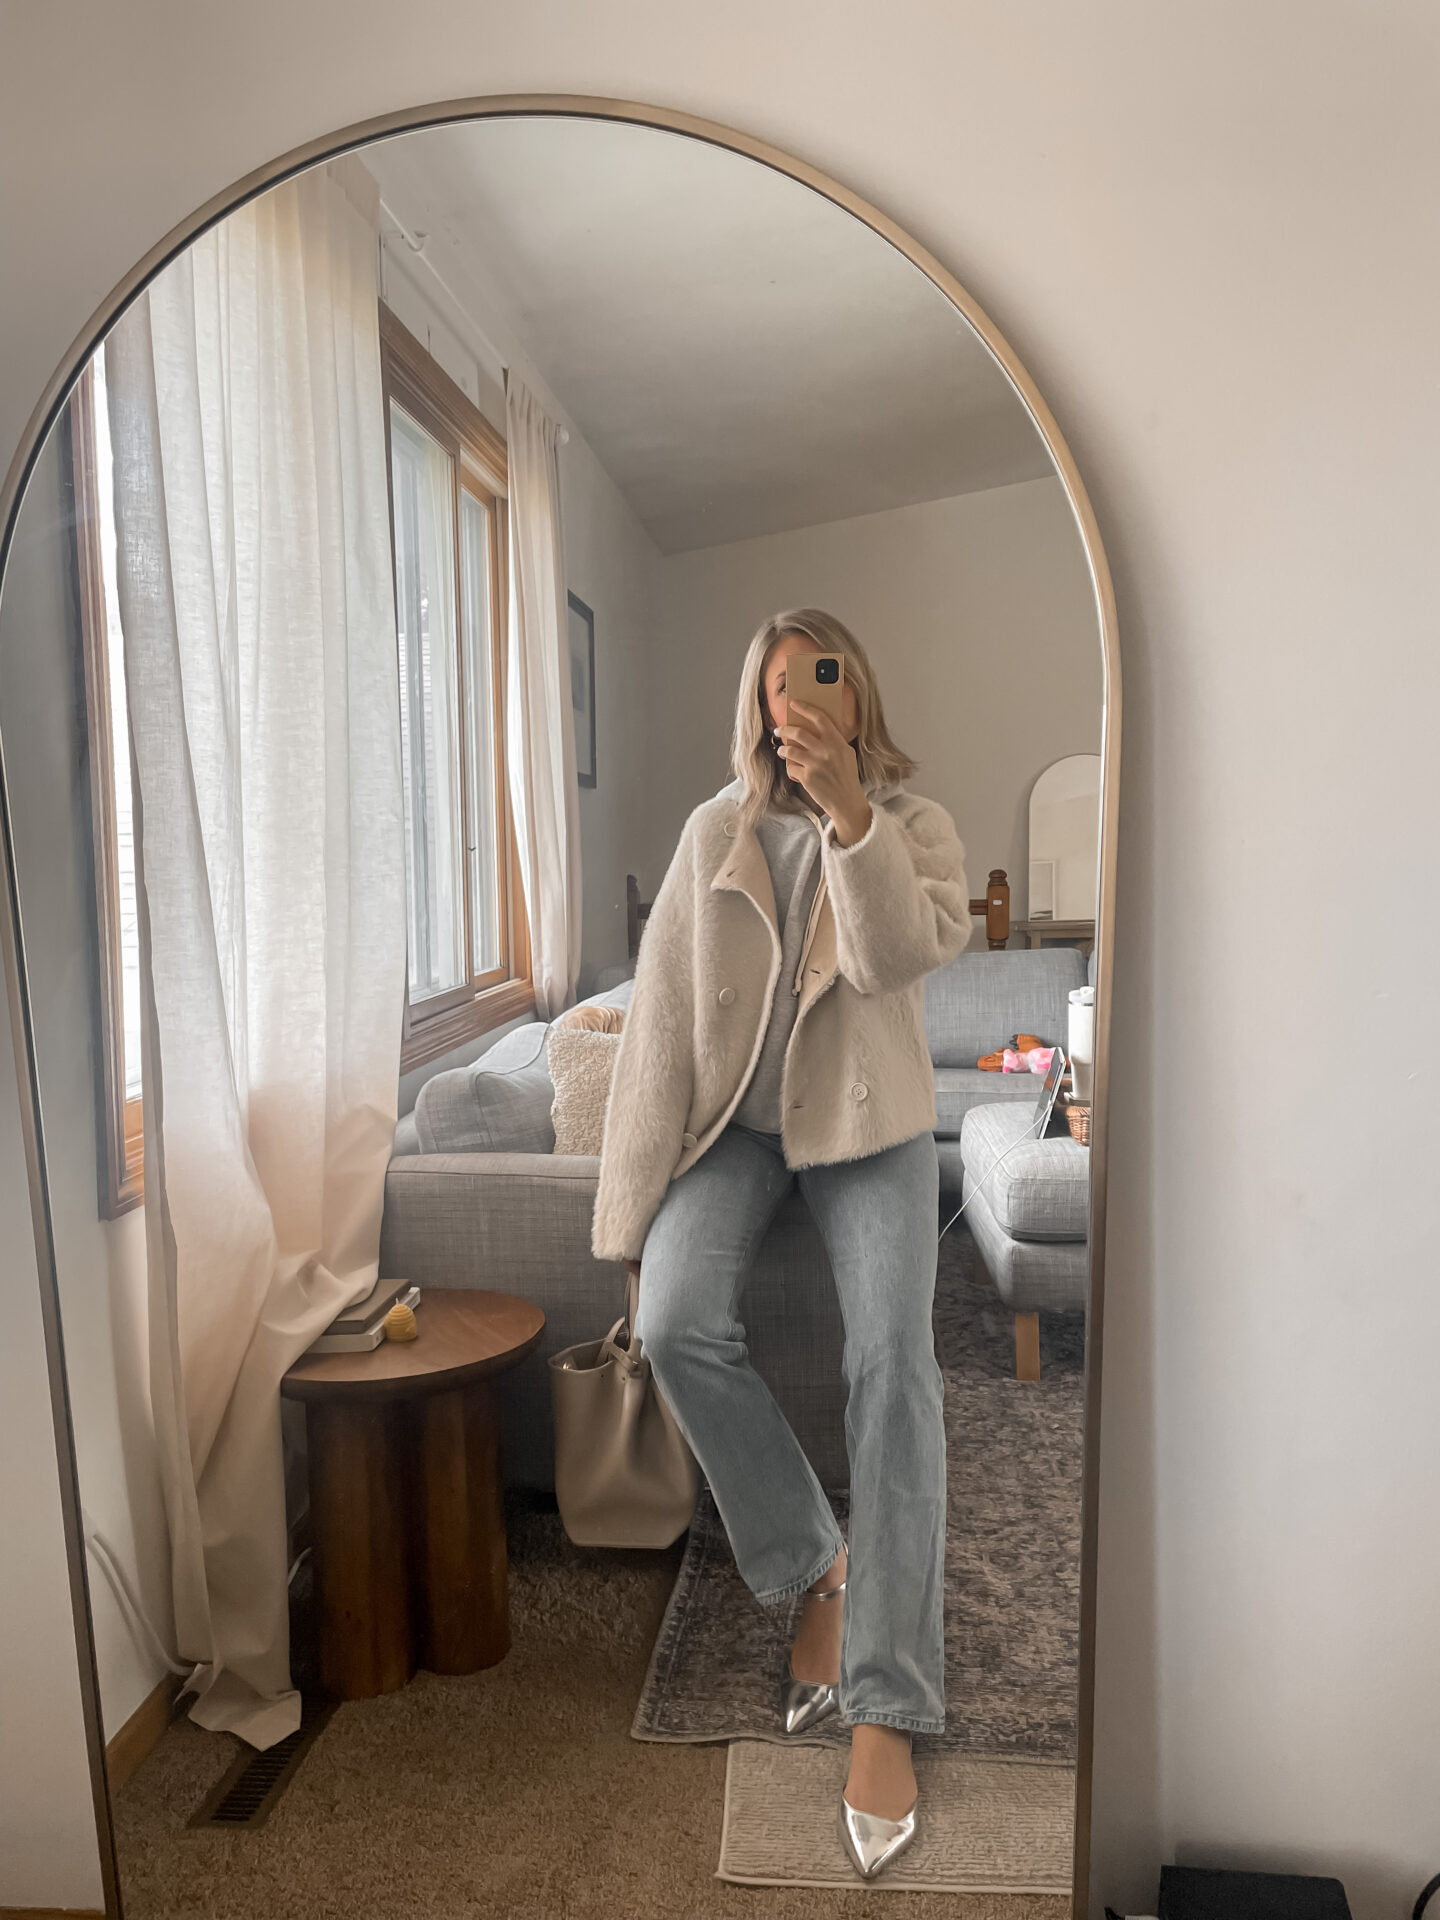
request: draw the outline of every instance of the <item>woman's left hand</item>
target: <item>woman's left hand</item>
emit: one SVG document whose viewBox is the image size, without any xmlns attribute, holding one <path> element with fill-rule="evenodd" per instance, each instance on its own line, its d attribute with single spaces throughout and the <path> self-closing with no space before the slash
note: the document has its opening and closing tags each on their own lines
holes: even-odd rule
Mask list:
<svg viewBox="0 0 1440 1920">
<path fill-rule="evenodd" d="M 787 701 L 787 723 L 777 730 L 778 751 L 789 773 L 834 822 L 836 837 L 842 846 L 851 846 L 863 838 L 871 823 L 871 809 L 862 787 L 854 748 L 827 714 L 807 703 L 794 700 Z"/>
</svg>

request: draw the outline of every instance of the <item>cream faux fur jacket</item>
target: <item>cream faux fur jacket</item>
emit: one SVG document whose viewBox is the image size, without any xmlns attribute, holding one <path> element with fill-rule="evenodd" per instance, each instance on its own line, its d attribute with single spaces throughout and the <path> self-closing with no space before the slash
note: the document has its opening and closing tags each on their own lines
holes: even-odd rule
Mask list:
<svg viewBox="0 0 1440 1920">
<path fill-rule="evenodd" d="M 639 1259 L 651 1221 L 671 1180 L 695 1165 L 729 1120 L 759 1059 L 783 952 L 768 869 L 757 835 L 742 823 L 738 780 L 691 814 L 648 918 L 609 1098 L 592 1234 L 593 1252 L 602 1260 Z M 791 1168 L 860 1159 L 935 1126 L 933 1070 L 923 1028 L 923 976 L 963 950 L 971 927 L 962 848 L 947 812 L 935 803 L 893 786 L 871 793 L 872 824 L 861 842 L 841 848 L 827 820 L 822 835 L 822 869 L 795 987 L 800 1003 L 783 1065 L 783 1150 Z"/>
</svg>

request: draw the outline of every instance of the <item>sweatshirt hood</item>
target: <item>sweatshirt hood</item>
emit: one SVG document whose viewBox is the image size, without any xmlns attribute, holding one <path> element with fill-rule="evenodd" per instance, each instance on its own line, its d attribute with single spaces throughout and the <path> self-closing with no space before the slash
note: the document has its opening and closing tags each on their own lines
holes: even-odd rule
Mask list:
<svg viewBox="0 0 1440 1920">
<path fill-rule="evenodd" d="M 887 803 L 903 795 L 905 791 L 902 783 L 891 782 L 877 785 L 868 785 L 863 788 L 867 798 L 874 802 Z M 722 787 L 713 798 L 728 799 L 739 802 L 744 797 L 744 782 L 737 776 Z"/>
</svg>

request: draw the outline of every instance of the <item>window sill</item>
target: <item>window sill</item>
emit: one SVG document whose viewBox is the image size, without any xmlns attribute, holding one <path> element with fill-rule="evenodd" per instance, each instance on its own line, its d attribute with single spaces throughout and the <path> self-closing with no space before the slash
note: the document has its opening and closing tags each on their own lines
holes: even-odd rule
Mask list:
<svg viewBox="0 0 1440 1920">
<path fill-rule="evenodd" d="M 403 1075 L 478 1037 L 535 1009 L 533 987 L 529 980 L 512 980 L 486 990 L 466 1002 L 416 1023 L 406 1036 L 402 1046 L 400 1070 Z"/>
</svg>

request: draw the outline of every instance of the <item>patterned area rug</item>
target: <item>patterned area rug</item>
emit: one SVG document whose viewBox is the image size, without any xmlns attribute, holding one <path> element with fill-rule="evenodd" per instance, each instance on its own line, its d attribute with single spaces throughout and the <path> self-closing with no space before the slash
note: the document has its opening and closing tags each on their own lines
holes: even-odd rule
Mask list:
<svg viewBox="0 0 1440 1920">
<path fill-rule="evenodd" d="M 1069 1768 L 1075 1754 L 1082 1428 L 1083 1317 L 1043 1315 L 1042 1381 L 1030 1386 L 1013 1378 L 1013 1320 L 989 1286 L 963 1223 L 942 1240 L 935 1315 L 937 1346 L 945 1376 L 948 1491 L 946 1574 L 946 1731 L 914 1740 L 915 1754 L 1021 1759 Z M 761 1609 L 741 1580 L 709 1494 L 702 1498 L 649 1667 L 631 1733 L 645 1741 L 784 1741 L 777 1727 L 776 1698 L 796 1609 Z M 849 1730 L 834 1717 L 808 1736 L 808 1745 L 848 1746 Z"/>
</svg>

